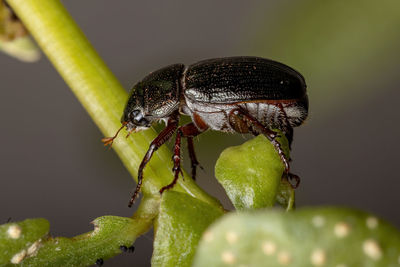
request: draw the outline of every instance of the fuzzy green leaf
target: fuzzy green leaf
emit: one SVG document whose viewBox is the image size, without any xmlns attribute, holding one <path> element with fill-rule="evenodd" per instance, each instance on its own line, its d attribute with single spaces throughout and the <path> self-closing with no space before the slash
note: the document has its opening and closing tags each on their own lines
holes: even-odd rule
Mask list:
<svg viewBox="0 0 400 267">
<path fill-rule="evenodd" d="M 49 228 L 49 223 L 44 219 L 30 219 L 20 222 L 4 224 L 0 226 L 0 265 L 17 264 L 21 264 L 24 266 L 86 266 L 93 265 L 98 258 L 106 259 L 121 253 L 119 247 L 122 245 L 127 246 L 131 246 L 136 237 L 150 228 L 152 222 L 147 218 L 135 218 L 135 219 L 112 216 L 105 216 L 95 219 L 93 223 L 95 227 L 94 231 L 71 238 L 59 237 L 53 238 L 48 236 Z"/>
<path fill-rule="evenodd" d="M 277 203 L 284 207 L 287 211 L 293 210 L 295 207 L 295 191 L 293 188 L 293 186 L 289 183 L 287 179 L 282 179 L 282 180 L 279 187 L 278 194 L 276 199 Z"/>
<path fill-rule="evenodd" d="M 29 257 L 22 263 L 27 266 L 86 266 L 94 264 L 98 258 L 106 259 L 121 253 L 119 248 L 121 245 L 130 246 L 136 238 L 138 233 L 135 231 L 141 228 L 140 221 L 127 218 L 112 216 L 106 216 L 95 219 L 93 223 L 95 227 L 94 231 L 71 238 L 58 237 L 56 238 L 50 238 L 41 244 L 41 246 L 37 252 L 36 256 Z"/>
<path fill-rule="evenodd" d="M 329 207 L 322 208 L 307 208 L 288 213 L 276 210 L 260 210 L 251 212 L 233 213 L 224 217 L 204 233 L 194 260 L 194 266 L 294 266 L 298 267 L 321 266 L 380 266 L 384 267 L 400 265 L 400 232 L 392 226 L 380 219 L 367 213 L 345 208 Z"/>
<path fill-rule="evenodd" d="M 196 199 L 186 194 L 172 191 L 166 191 L 162 196 L 160 211 L 158 218 L 155 224 L 155 233 L 154 250 L 152 260 L 152 266 L 191 266 L 192 260 L 200 238 L 204 230 L 217 218 L 223 214 L 222 210 L 205 202 Z"/>
<path fill-rule="evenodd" d="M 45 238 L 46 240 L 49 230 L 49 224 L 47 220 L 39 218 L 40 219 L 29 219 L 19 222 L 8 223 L 0 226 L 0 266 L 13 263 L 18 263 L 25 257 L 35 252 L 36 248 Z"/>
<path fill-rule="evenodd" d="M 282 175 L 284 170 L 284 166 L 276 150 L 269 140 L 264 135 L 259 136 L 239 146 L 229 147 L 222 152 L 216 164 L 215 170 L 215 174 L 218 180 L 224 188 L 236 209 L 272 207 L 275 203 Z M 279 137 L 278 139 L 288 156 L 287 138 L 283 137 Z"/>
</svg>

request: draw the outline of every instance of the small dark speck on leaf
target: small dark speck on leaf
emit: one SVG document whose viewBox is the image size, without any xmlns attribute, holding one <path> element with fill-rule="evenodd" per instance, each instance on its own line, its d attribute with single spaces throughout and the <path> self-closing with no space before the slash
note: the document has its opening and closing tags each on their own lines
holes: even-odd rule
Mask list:
<svg viewBox="0 0 400 267">
<path fill-rule="evenodd" d="M 96 260 L 96 265 L 98 266 L 102 266 L 104 264 L 104 260 L 100 258 Z"/>
</svg>

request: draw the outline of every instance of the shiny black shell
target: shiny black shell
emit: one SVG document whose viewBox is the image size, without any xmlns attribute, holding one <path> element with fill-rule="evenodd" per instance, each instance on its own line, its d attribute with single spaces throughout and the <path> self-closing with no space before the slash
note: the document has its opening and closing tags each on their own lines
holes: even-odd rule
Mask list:
<svg viewBox="0 0 400 267">
<path fill-rule="evenodd" d="M 205 60 L 189 66 L 185 72 L 183 85 L 184 89 L 184 93 L 191 101 L 212 103 L 219 104 L 229 104 L 247 101 L 268 100 L 299 100 L 306 96 L 306 85 L 303 76 L 295 70 L 281 63 L 267 59 L 256 57 L 230 57 Z"/>
<path fill-rule="evenodd" d="M 256 57 L 229 57 L 204 60 L 186 67 L 182 64 L 176 64 L 165 67 L 151 73 L 133 87 L 121 119 L 122 122 L 129 122 L 133 120 L 133 114 L 141 114 L 150 125 L 152 121 L 162 118 L 166 118 L 185 104 L 183 98 L 193 103 L 222 104 L 232 104 L 246 102 L 268 101 L 273 102 L 291 101 L 304 106 L 304 110 L 308 110 L 308 99 L 306 93 L 306 86 L 303 76 L 295 70 L 281 63 L 272 60 Z"/>
</svg>

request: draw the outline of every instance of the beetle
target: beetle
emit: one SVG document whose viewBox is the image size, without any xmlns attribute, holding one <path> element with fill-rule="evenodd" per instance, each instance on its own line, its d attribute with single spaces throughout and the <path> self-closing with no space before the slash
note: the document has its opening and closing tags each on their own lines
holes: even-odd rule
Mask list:
<svg viewBox="0 0 400 267">
<path fill-rule="evenodd" d="M 308 97 L 306 91 L 306 84 L 302 75 L 291 67 L 275 61 L 258 57 L 244 57 L 235 57 L 219 58 L 204 60 L 188 66 L 181 64 L 174 64 L 160 69 L 148 75 L 141 81 L 134 85 L 127 102 L 121 120 L 122 126 L 114 136 L 102 139 L 105 145 L 110 145 L 124 126 L 129 133 L 149 128 L 155 121 L 165 121 L 166 126 L 152 142 L 138 169 L 138 182 L 128 206 L 131 207 L 141 188 L 144 168 L 151 158 L 154 152 L 176 133 L 173 161 L 174 179 L 170 184 L 161 188 L 160 193 L 173 187 L 176 183 L 181 171 L 180 162 L 181 139 L 186 137 L 192 169 L 192 178 L 195 179 L 198 162 L 194 151 L 193 138 L 209 129 L 224 132 L 239 133 L 264 134 L 274 146 L 284 164 L 286 177 L 299 179 L 296 175 L 289 173 L 289 161 L 276 138 L 279 130 L 284 133 L 289 142 L 289 148 L 293 138 L 293 127 L 301 125 L 308 115 Z M 192 121 L 185 125 L 179 127 L 179 119 L 181 115 L 190 116 Z"/>
</svg>

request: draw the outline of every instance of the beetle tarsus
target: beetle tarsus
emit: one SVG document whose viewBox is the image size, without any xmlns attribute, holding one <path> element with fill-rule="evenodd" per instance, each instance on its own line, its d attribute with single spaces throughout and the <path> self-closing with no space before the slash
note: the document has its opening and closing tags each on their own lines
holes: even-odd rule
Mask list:
<svg viewBox="0 0 400 267">
<path fill-rule="evenodd" d="M 290 168 L 289 161 L 283 151 L 281 147 L 281 144 L 275 139 L 274 139 L 271 141 L 278 153 L 285 167 L 285 173 L 287 173 L 288 175 Z"/>
<path fill-rule="evenodd" d="M 187 139 L 189 155 L 191 162 L 191 175 L 193 180 L 196 180 L 196 174 L 197 166 L 199 166 L 202 170 L 203 168 L 200 164 L 200 167 L 195 153 L 193 141 L 193 137 L 188 136 Z"/>
<path fill-rule="evenodd" d="M 298 188 L 299 185 L 301 181 L 300 177 L 292 173 L 288 173 L 288 175 L 287 175 L 289 183 L 292 187 L 294 189 Z"/>
<path fill-rule="evenodd" d="M 180 173 L 182 173 L 180 166 L 180 162 L 181 160 L 180 156 L 181 144 L 181 139 L 183 135 L 182 131 L 182 127 L 179 127 L 177 131 L 174 148 L 174 154 L 172 158 L 174 163 L 173 171 L 174 173 L 174 178 L 172 182 L 166 186 L 162 187 L 159 191 L 161 195 L 165 190 L 168 190 L 174 187 L 174 186 L 177 182 Z"/>
</svg>

